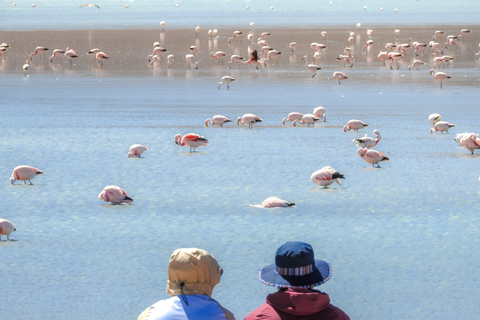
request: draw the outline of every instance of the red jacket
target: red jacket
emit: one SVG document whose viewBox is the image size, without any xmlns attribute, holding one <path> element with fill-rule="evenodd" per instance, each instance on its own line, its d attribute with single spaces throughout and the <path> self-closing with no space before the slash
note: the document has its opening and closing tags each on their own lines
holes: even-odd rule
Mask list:
<svg viewBox="0 0 480 320">
<path fill-rule="evenodd" d="M 350 318 L 340 309 L 330 304 L 330 299 L 328 295 L 319 291 L 301 288 L 290 288 L 287 290 L 281 290 L 275 293 L 268 295 L 266 299 L 266 303 L 261 306 L 248 315 L 244 320 L 295 320 L 299 319 L 306 320 L 350 320 Z"/>
</svg>

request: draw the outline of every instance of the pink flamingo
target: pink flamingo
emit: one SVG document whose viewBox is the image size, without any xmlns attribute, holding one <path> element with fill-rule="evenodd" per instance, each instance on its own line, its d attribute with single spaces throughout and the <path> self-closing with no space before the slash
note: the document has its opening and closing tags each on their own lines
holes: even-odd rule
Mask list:
<svg viewBox="0 0 480 320">
<path fill-rule="evenodd" d="M 109 56 L 103 52 L 97 52 L 96 55 L 97 62 L 101 64 L 103 67 L 103 60 L 105 60 L 109 59 Z"/>
<path fill-rule="evenodd" d="M 147 147 L 144 146 L 139 144 L 132 144 L 134 145 L 130 146 L 129 151 L 127 155 L 127 158 L 136 157 L 140 158 L 142 153 L 143 153 L 148 150 Z"/>
<path fill-rule="evenodd" d="M 285 125 L 286 123 L 287 122 L 292 121 L 292 122 L 296 120 L 300 121 L 302 119 L 303 115 L 302 113 L 296 112 L 292 112 L 288 114 L 287 118 L 285 118 L 282 120 L 282 124 Z"/>
<path fill-rule="evenodd" d="M 348 79 L 348 78 L 345 73 L 337 71 L 333 73 L 333 78 L 337 80 L 338 80 L 340 86 L 341 83 L 341 80 L 345 80 Z"/>
<path fill-rule="evenodd" d="M 317 107 L 313 110 L 313 115 L 318 118 L 323 119 L 323 122 L 326 122 L 325 108 L 324 108 L 321 106 Z"/>
<path fill-rule="evenodd" d="M 223 76 L 220 82 L 218 82 L 217 86 L 218 90 L 222 84 L 226 84 L 227 85 L 227 89 L 229 89 L 229 83 L 234 82 L 232 81 L 236 81 L 236 79 L 230 76 Z"/>
<path fill-rule="evenodd" d="M 254 124 L 258 122 L 262 122 L 263 120 L 257 116 L 253 114 L 245 114 L 241 117 L 238 117 L 237 120 L 237 125 L 242 124 L 247 124 L 249 125 L 249 129 L 252 129 Z"/>
<path fill-rule="evenodd" d="M 241 63 L 244 58 L 242 56 L 238 55 L 232 55 L 230 59 L 230 61 L 228 61 L 229 68 L 231 68 L 230 64 L 239 63 Z"/>
<path fill-rule="evenodd" d="M 51 55 L 49 59 L 50 63 L 54 63 L 53 62 L 54 57 L 59 57 L 66 52 L 64 51 L 66 50 L 56 49 L 54 51 L 53 49 L 53 54 Z"/>
<path fill-rule="evenodd" d="M 347 125 L 344 126 L 343 131 L 344 132 L 346 132 L 352 130 L 357 131 L 360 129 L 369 125 L 360 120 L 352 120 L 348 121 Z"/>
<path fill-rule="evenodd" d="M 255 207 L 265 208 L 284 207 L 290 207 L 295 205 L 295 203 L 285 200 L 279 198 L 280 197 L 275 197 L 270 197 L 264 200 L 261 204 L 257 205 L 252 205 Z"/>
<path fill-rule="evenodd" d="M 175 135 L 174 140 L 175 138 L 175 143 L 178 145 L 183 146 L 187 145 L 190 149 L 190 153 L 195 152 L 195 149 L 202 146 L 208 146 L 209 144 L 208 140 L 204 137 L 194 133 L 190 133 L 183 136 L 183 137 L 179 134 Z"/>
<path fill-rule="evenodd" d="M 366 133 L 365 136 L 361 138 L 355 139 L 352 141 L 356 143 L 358 147 L 363 148 L 371 148 L 377 145 L 378 143 L 381 139 L 381 137 L 378 130 L 374 130 L 373 132 L 376 136 L 378 138 L 369 137 L 368 138 Z"/>
<path fill-rule="evenodd" d="M 292 125 L 295 126 L 296 126 L 297 123 L 307 124 L 307 126 L 310 126 L 311 123 L 314 128 L 314 126 L 315 122 L 321 120 L 317 117 L 316 117 L 312 114 L 307 114 L 303 115 L 301 120 L 294 120 Z"/>
<path fill-rule="evenodd" d="M 259 65 L 264 63 L 258 60 L 258 55 L 257 50 L 254 50 L 249 53 L 250 55 L 250 56 L 249 60 L 242 62 L 248 64 L 252 64 L 256 65 L 256 69 L 258 70 Z"/>
<path fill-rule="evenodd" d="M 216 51 L 218 52 L 211 52 L 211 57 L 215 59 L 217 59 L 219 60 L 218 64 L 223 64 L 223 59 L 227 54 L 225 52 L 221 51 Z"/>
<path fill-rule="evenodd" d="M 104 188 L 102 192 L 98 195 L 98 198 L 105 201 L 106 202 L 110 202 L 115 205 L 116 204 L 120 204 L 124 202 L 130 204 L 132 203 L 133 199 L 129 197 L 127 193 L 124 190 L 117 186 L 113 185 L 109 185 Z"/>
<path fill-rule="evenodd" d="M 445 131 L 448 135 L 449 132 L 448 131 L 451 127 L 455 127 L 457 125 L 444 121 L 439 121 L 435 123 L 433 128 L 429 129 L 431 134 L 435 132 L 442 132 L 442 135 Z"/>
<path fill-rule="evenodd" d="M 366 148 L 358 148 L 357 152 L 366 162 L 372 164 L 373 167 L 375 167 L 375 163 L 379 169 L 380 167 L 379 162 L 384 161 L 389 161 L 389 158 L 387 157 L 382 153 L 378 151 L 374 150 L 370 150 Z"/>
<path fill-rule="evenodd" d="M 437 113 L 432 113 L 434 114 L 430 114 L 428 118 L 430 123 L 433 125 L 439 121 L 441 120 L 441 115 Z"/>
<path fill-rule="evenodd" d="M 474 154 L 474 150 L 476 149 L 480 149 L 480 139 L 478 139 L 478 134 L 472 133 L 468 133 L 467 135 L 463 136 L 460 140 L 460 145 L 471 151 L 472 155 Z"/>
<path fill-rule="evenodd" d="M 186 61 L 190 69 L 191 68 L 193 64 L 195 67 L 195 69 L 198 69 L 198 62 L 196 60 L 195 56 L 192 54 L 187 54 L 185 57 L 185 61 Z"/>
<path fill-rule="evenodd" d="M 24 181 L 25 185 L 28 180 L 32 186 L 33 184 L 30 180 L 34 178 L 39 174 L 44 174 L 44 172 L 38 169 L 30 166 L 22 165 L 14 168 L 12 175 L 10 179 L 11 184 L 13 185 L 16 180 Z"/>
<path fill-rule="evenodd" d="M 4 219 L 0 219 L 0 242 L 1 240 L 1 236 L 4 235 L 8 238 L 6 239 L 9 240 L 9 235 L 14 231 L 16 231 L 16 229 L 10 221 Z"/>
<path fill-rule="evenodd" d="M 433 69 L 430 70 L 430 75 L 432 75 L 435 80 L 439 80 L 441 84 L 440 86 L 442 89 L 443 83 L 443 81 L 451 78 L 450 76 L 442 72 L 435 72 L 435 70 Z"/>
<path fill-rule="evenodd" d="M 40 54 L 44 55 L 46 51 L 50 50 L 49 49 L 45 47 L 41 46 L 38 47 L 37 46 L 35 52 L 29 55 L 29 59 L 32 60 L 32 57 L 38 54 Z"/>
<path fill-rule="evenodd" d="M 96 48 L 90 50 L 86 53 L 89 55 L 95 57 L 97 53 L 101 51 L 100 49 Z"/>
<path fill-rule="evenodd" d="M 390 60 L 393 58 L 386 52 L 380 52 L 378 56 L 377 57 L 381 62 L 382 60 L 384 67 L 385 65 L 386 60 Z"/>
<path fill-rule="evenodd" d="M 242 33 L 241 31 L 234 31 L 233 36 L 228 38 L 228 43 L 232 43 L 230 42 L 237 37 L 239 37 L 243 34 Z"/>
<path fill-rule="evenodd" d="M 66 58 L 70 60 L 70 64 L 72 64 L 72 59 L 77 58 L 78 58 L 78 56 L 74 50 L 67 47 L 64 54 Z"/>
<path fill-rule="evenodd" d="M 413 60 L 412 64 L 407 67 L 409 71 L 413 67 L 417 70 L 419 70 L 421 65 L 422 65 L 426 64 L 422 61 L 420 60 Z"/>
<path fill-rule="evenodd" d="M 167 68 L 171 68 L 171 65 L 173 65 L 173 61 L 174 63 L 176 57 L 172 54 L 171 54 L 167 56 Z"/>
<path fill-rule="evenodd" d="M 329 166 L 326 166 L 321 169 L 314 172 L 311 176 L 311 180 L 317 185 L 327 188 L 334 182 L 337 182 L 340 186 L 341 184 L 340 179 L 345 179 L 343 174 L 336 172 L 336 170 Z"/>
<path fill-rule="evenodd" d="M 220 115 L 216 115 L 212 117 L 212 119 L 209 118 L 205 120 L 205 126 L 208 127 L 208 126 L 209 121 L 212 125 L 218 125 L 223 128 L 223 124 L 230 122 L 232 122 L 231 120 L 224 116 Z"/>
<path fill-rule="evenodd" d="M 471 134 L 466 132 L 464 133 L 460 133 L 456 134 L 456 136 L 453 140 L 458 143 L 460 143 L 460 142 L 462 138 L 467 136 Z"/>
</svg>

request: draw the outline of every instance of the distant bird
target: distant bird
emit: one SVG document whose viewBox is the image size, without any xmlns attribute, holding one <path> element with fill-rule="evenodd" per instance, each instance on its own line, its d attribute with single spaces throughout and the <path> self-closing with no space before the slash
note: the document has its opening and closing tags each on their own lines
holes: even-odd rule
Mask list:
<svg viewBox="0 0 480 320">
<path fill-rule="evenodd" d="M 173 62 L 174 62 L 176 57 L 172 54 L 171 54 L 167 56 L 167 67 L 170 68 L 171 68 L 172 64 L 173 66 Z"/>
<path fill-rule="evenodd" d="M 438 132 L 442 132 L 442 135 L 445 131 L 448 135 L 449 132 L 448 131 L 451 127 L 455 127 L 456 125 L 449 122 L 443 121 L 439 121 L 435 123 L 433 128 L 430 129 L 430 133 Z"/>
<path fill-rule="evenodd" d="M 228 61 L 229 68 L 231 68 L 230 64 L 239 63 L 241 63 L 244 58 L 242 56 L 238 55 L 232 55 L 230 59 L 230 61 Z"/>
<path fill-rule="evenodd" d="M 201 29 L 199 25 L 197 25 L 197 27 L 195 29 L 196 34 L 196 38 L 198 38 L 198 33 L 199 35 L 200 29 Z"/>
<path fill-rule="evenodd" d="M 241 31 L 234 31 L 233 36 L 228 38 L 228 43 L 231 43 L 233 39 L 237 38 L 235 37 L 239 37 L 243 34 L 242 33 Z"/>
<path fill-rule="evenodd" d="M 347 125 L 344 126 L 343 131 L 344 132 L 346 132 L 352 130 L 357 131 L 360 129 L 369 125 L 360 120 L 352 120 L 348 121 Z"/>
<path fill-rule="evenodd" d="M 222 84 L 226 84 L 227 85 L 227 89 L 229 89 L 229 83 L 234 82 L 232 81 L 236 81 L 236 79 L 230 76 L 223 76 L 220 82 L 218 82 L 217 86 L 218 90 Z"/>
<path fill-rule="evenodd" d="M 16 229 L 10 221 L 4 219 L 0 219 L 0 242 L 1 240 L 1 236 L 4 235 L 8 238 L 6 239 L 9 240 L 9 235 L 14 231 L 16 231 Z"/>
<path fill-rule="evenodd" d="M 318 73 L 315 72 L 321 69 L 321 67 L 320 66 L 313 64 L 308 64 L 307 61 L 307 57 L 306 55 L 302 57 L 302 60 L 305 60 L 305 65 L 308 71 L 309 71 L 313 73 L 312 78 Z"/>
<path fill-rule="evenodd" d="M 29 60 L 26 60 L 26 62 L 23 66 L 24 75 L 27 76 L 28 71 L 30 67 L 30 63 Z"/>
<path fill-rule="evenodd" d="M 92 4 L 84 3 L 84 4 L 79 7 L 80 8 L 85 7 L 92 8 L 92 7 L 101 8 L 96 4 Z"/>
<path fill-rule="evenodd" d="M 65 51 L 64 55 L 69 61 L 70 59 L 70 64 L 72 64 L 72 59 L 78 58 L 78 56 L 74 50 L 67 47 Z"/>
<path fill-rule="evenodd" d="M 227 54 L 225 52 L 221 51 L 216 51 L 218 52 L 211 52 L 211 57 L 215 59 L 219 59 L 218 64 L 223 64 L 223 59 Z"/>
<path fill-rule="evenodd" d="M 262 62 L 258 60 L 258 54 L 257 50 L 254 50 L 249 53 L 250 57 L 249 60 L 242 62 L 247 64 L 251 64 L 255 65 L 257 70 L 260 64 L 264 64 Z"/>
<path fill-rule="evenodd" d="M 366 162 L 372 164 L 373 167 L 375 167 L 375 163 L 379 169 L 380 167 L 379 162 L 384 161 L 389 161 L 389 158 L 387 157 L 382 153 L 378 151 L 365 148 L 359 148 L 357 151 L 358 155 L 363 158 Z"/>
<path fill-rule="evenodd" d="M 128 158 L 135 157 L 136 157 L 140 158 L 142 153 L 143 153 L 148 150 L 147 147 L 144 146 L 139 144 L 132 144 L 134 145 L 130 146 L 129 151 L 127 155 Z"/>
<path fill-rule="evenodd" d="M 285 125 L 287 121 L 288 122 L 292 122 L 296 120 L 300 121 L 302 119 L 303 115 L 302 113 L 296 112 L 292 112 L 288 114 L 287 118 L 285 118 L 282 120 L 282 124 Z"/>
<path fill-rule="evenodd" d="M 13 185 L 15 181 L 19 180 L 24 182 L 25 185 L 28 180 L 30 182 L 30 186 L 34 184 L 30 180 L 34 178 L 39 174 L 43 174 L 44 172 L 38 169 L 30 166 L 22 165 L 14 168 L 12 175 L 10 179 L 11 184 Z"/>
<path fill-rule="evenodd" d="M 393 58 L 387 53 L 389 52 L 383 52 L 381 51 L 377 57 L 379 60 L 383 62 L 383 65 L 385 65 L 386 60 L 390 60 Z"/>
<path fill-rule="evenodd" d="M 53 54 L 51 55 L 49 59 L 50 63 L 54 63 L 53 62 L 54 57 L 59 57 L 66 52 L 64 51 L 66 50 L 56 49 L 54 51 L 53 49 Z"/>
<path fill-rule="evenodd" d="M 167 52 L 168 50 L 164 48 L 159 46 L 159 44 L 160 43 L 155 43 L 157 44 L 158 44 L 158 45 L 154 46 L 154 48 L 152 52 L 152 55 L 161 55 L 163 53 Z"/>
<path fill-rule="evenodd" d="M 187 54 L 185 57 L 185 61 L 186 61 L 189 68 L 192 68 L 190 67 L 195 66 L 195 69 L 198 69 L 198 62 L 196 60 L 195 56 L 192 54 Z"/>
<path fill-rule="evenodd" d="M 453 140 L 458 143 L 460 143 L 461 139 L 466 136 L 470 135 L 470 133 L 464 132 L 465 133 L 460 133 L 456 134 L 456 136 Z"/>
<path fill-rule="evenodd" d="M 294 52 L 296 48 L 297 44 L 296 42 L 291 42 L 289 45 L 290 48 L 292 52 Z"/>
<path fill-rule="evenodd" d="M 336 170 L 329 166 L 326 166 L 321 169 L 314 172 L 311 176 L 311 180 L 317 185 L 322 186 L 326 188 L 334 182 L 337 182 L 340 186 L 341 184 L 340 179 L 345 179 L 343 174 L 336 172 Z"/>
<path fill-rule="evenodd" d="M 95 58 L 97 53 L 101 51 L 100 49 L 96 48 L 90 50 L 86 53 L 89 55 L 94 57 Z"/>
<path fill-rule="evenodd" d="M 430 114 L 428 118 L 430 123 L 433 125 L 439 121 L 441 120 L 441 115 L 437 113 L 432 113 L 434 114 Z"/>
<path fill-rule="evenodd" d="M 280 56 L 281 52 L 272 49 L 267 52 L 267 56 L 266 61 L 274 60 L 279 54 Z M 278 64 L 278 61 L 277 62 Z"/>
<path fill-rule="evenodd" d="M 419 70 L 421 65 L 422 65 L 426 64 L 422 61 L 420 60 L 414 60 L 411 65 L 407 66 L 408 70 L 411 70 L 412 67 L 416 69 L 417 70 Z"/>
<path fill-rule="evenodd" d="M 212 125 L 218 125 L 223 128 L 223 124 L 230 122 L 232 122 L 231 120 L 224 116 L 220 115 L 216 115 L 212 117 L 212 119 L 209 118 L 205 120 L 205 126 L 208 127 L 208 126 L 209 121 Z"/>
<path fill-rule="evenodd" d="M 373 132 L 376 136 L 376 138 L 371 137 L 367 137 L 367 134 L 365 134 L 365 136 L 361 138 L 355 139 L 352 141 L 356 143 L 358 147 L 363 148 L 371 148 L 377 145 L 378 143 L 381 139 L 381 137 L 378 130 L 374 130 Z"/>
<path fill-rule="evenodd" d="M 476 149 L 480 149 L 480 139 L 478 139 L 478 134 L 472 133 L 468 133 L 468 134 L 463 136 L 460 140 L 460 145 L 471 151 L 472 156 L 474 154 L 474 150 Z"/>
<path fill-rule="evenodd" d="M 258 122 L 262 122 L 263 120 L 257 116 L 253 114 L 245 114 L 241 117 L 238 117 L 237 121 L 237 125 L 242 124 L 248 124 L 250 130 L 254 126 L 252 125 Z"/>
<path fill-rule="evenodd" d="M 38 54 L 44 55 L 46 51 L 50 50 L 49 49 L 45 47 L 41 46 L 38 47 L 37 46 L 35 52 L 30 54 L 29 57 L 30 60 L 32 60 L 32 57 Z"/>
<path fill-rule="evenodd" d="M 326 122 L 325 108 L 321 106 L 317 107 L 313 110 L 313 115 L 318 118 L 323 119 L 323 122 Z"/>
<path fill-rule="evenodd" d="M 98 195 L 98 198 L 105 201 L 106 202 L 110 202 L 115 205 L 116 204 L 120 204 L 124 202 L 128 204 L 132 203 L 133 199 L 129 197 L 127 193 L 124 190 L 117 186 L 113 185 L 109 185 L 104 188 L 102 192 Z"/>
<path fill-rule="evenodd" d="M 297 121 L 298 122 L 303 124 L 307 124 L 307 126 L 311 126 L 310 125 L 314 126 L 315 122 L 319 121 L 321 119 L 317 117 L 316 117 L 312 114 L 304 114 L 301 120 L 294 120 L 293 122 L 293 126 L 296 126 Z"/>
<path fill-rule="evenodd" d="M 252 205 L 255 207 L 265 208 L 284 207 L 290 207 L 295 205 L 295 203 L 285 200 L 279 198 L 280 197 L 275 197 L 270 197 L 264 200 L 261 204 L 257 205 Z"/>
<path fill-rule="evenodd" d="M 435 80 L 439 80 L 441 84 L 440 86 L 442 89 L 443 83 L 443 81 L 451 78 L 450 76 L 442 72 L 435 72 L 435 70 L 433 69 L 430 70 L 430 75 L 432 75 Z"/>
<path fill-rule="evenodd" d="M 175 135 L 174 139 L 176 144 L 182 146 L 186 146 L 190 147 L 190 153 L 195 152 L 195 149 L 202 146 L 208 146 L 209 144 L 208 140 L 204 137 L 194 133 L 190 133 L 183 136 L 183 137 L 179 134 Z"/>
<path fill-rule="evenodd" d="M 337 80 L 338 80 L 340 86 L 341 83 L 341 80 L 345 80 L 348 79 L 348 78 L 345 73 L 337 71 L 333 73 L 333 78 Z"/>
</svg>

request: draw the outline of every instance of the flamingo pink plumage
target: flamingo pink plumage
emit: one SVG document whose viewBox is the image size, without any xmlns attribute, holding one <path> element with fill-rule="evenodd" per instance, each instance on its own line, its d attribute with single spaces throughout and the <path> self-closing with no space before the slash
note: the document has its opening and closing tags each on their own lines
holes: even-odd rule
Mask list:
<svg viewBox="0 0 480 320">
<path fill-rule="evenodd" d="M 435 70 L 433 69 L 430 70 L 430 75 L 432 75 L 435 80 L 439 80 L 441 84 L 440 86 L 442 89 L 443 83 L 443 81 L 451 78 L 450 76 L 442 72 L 435 72 Z"/>
<path fill-rule="evenodd" d="M 209 144 L 208 140 L 204 137 L 194 133 L 190 133 L 183 136 L 183 137 L 179 134 L 175 135 L 174 140 L 175 138 L 175 143 L 181 146 L 186 146 L 190 147 L 190 153 L 195 152 L 195 149 L 202 146 L 208 146 Z"/>
<path fill-rule="evenodd" d="M 323 119 L 323 122 L 326 122 L 325 108 L 321 106 L 317 107 L 313 110 L 313 115 L 316 117 Z"/>
<path fill-rule="evenodd" d="M 344 175 L 338 172 L 336 172 L 336 170 L 329 166 L 326 166 L 321 169 L 314 172 L 311 176 L 311 180 L 317 185 L 318 185 L 322 186 L 326 188 L 334 182 L 337 182 L 340 186 L 341 184 L 340 179 L 344 179 Z"/>
<path fill-rule="evenodd" d="M 314 127 L 315 122 L 319 121 L 320 119 L 316 117 L 312 114 L 306 114 L 304 115 L 303 115 L 301 120 L 294 120 L 293 122 L 293 126 L 296 126 L 297 121 L 298 123 L 307 124 L 307 126 L 310 126 L 311 123 Z"/>
<path fill-rule="evenodd" d="M 209 118 L 205 120 L 205 126 L 208 127 L 208 126 L 209 121 L 212 125 L 218 125 L 223 128 L 223 124 L 230 122 L 231 122 L 231 120 L 224 116 L 220 115 L 216 115 L 212 117 L 212 119 Z"/>
<path fill-rule="evenodd" d="M 99 194 L 98 198 L 105 201 L 106 202 L 110 202 L 113 204 L 120 204 L 124 202 L 130 204 L 132 203 L 133 199 L 129 197 L 127 193 L 124 190 L 117 186 L 113 185 L 110 185 L 105 187 L 101 193 Z"/>
<path fill-rule="evenodd" d="M 56 50 L 53 50 L 53 54 L 51 55 L 49 59 L 50 63 L 54 63 L 53 62 L 54 57 L 58 57 L 65 53 L 65 50 L 58 49 L 54 49 Z"/>
<path fill-rule="evenodd" d="M 434 114 L 430 114 L 428 118 L 430 123 L 433 125 L 441 120 L 441 115 L 437 113 L 432 113 Z"/>
<path fill-rule="evenodd" d="M 217 59 L 219 60 L 218 64 L 223 64 L 223 59 L 227 54 L 225 52 L 221 51 L 216 51 L 218 52 L 211 52 L 211 57 L 215 59 Z"/>
<path fill-rule="evenodd" d="M 357 131 L 360 129 L 369 125 L 360 120 L 352 120 L 348 121 L 347 125 L 344 126 L 343 131 L 344 132 L 346 132 L 352 130 Z"/>
<path fill-rule="evenodd" d="M 473 155 L 475 149 L 480 149 L 480 139 L 478 139 L 478 134 L 472 133 L 468 133 L 467 135 L 463 136 L 460 140 L 460 145 L 464 147 L 469 150 Z"/>
<path fill-rule="evenodd" d="M 249 125 L 249 129 L 252 129 L 253 125 L 254 124 L 258 122 L 262 122 L 263 120 L 257 116 L 253 114 L 245 114 L 241 117 L 238 117 L 237 120 L 237 125 L 242 124 L 247 124 Z"/>
<path fill-rule="evenodd" d="M 339 85 L 341 84 L 341 80 L 345 80 L 348 79 L 348 78 L 345 73 L 337 71 L 333 73 L 333 78 L 339 81 Z"/>
<path fill-rule="evenodd" d="M 136 157 L 140 158 L 142 153 L 143 153 L 148 150 L 147 147 L 144 146 L 139 144 L 132 144 L 134 145 L 130 146 L 129 151 L 127 155 L 128 158 L 135 157 Z"/>
<path fill-rule="evenodd" d="M 355 139 L 352 141 L 356 143 L 358 147 L 363 148 L 371 148 L 377 145 L 381 138 L 381 137 L 378 130 L 374 130 L 373 132 L 376 136 L 378 138 L 368 137 L 366 133 L 365 136 L 361 138 Z"/>
<path fill-rule="evenodd" d="M 29 59 L 32 60 L 32 57 L 38 54 L 40 54 L 44 55 L 46 51 L 50 50 L 49 49 L 45 47 L 41 46 L 38 47 L 37 46 L 35 52 L 29 55 Z"/>
<path fill-rule="evenodd" d="M 32 184 L 31 179 L 35 178 L 38 174 L 43 174 L 44 172 L 38 169 L 30 166 L 22 165 L 14 168 L 12 175 L 10 179 L 11 184 L 13 185 L 15 181 L 19 180 L 24 182 L 25 185 L 27 180 L 28 181 L 29 181 L 31 186 Z"/>
<path fill-rule="evenodd" d="M 260 204 L 258 205 L 253 205 L 256 207 L 265 208 L 284 207 L 290 207 L 295 205 L 295 203 L 285 200 L 282 199 L 278 197 L 273 196 L 266 199 Z"/>
<path fill-rule="evenodd" d="M 448 131 L 451 127 L 455 127 L 456 125 L 449 122 L 443 121 L 439 121 L 435 123 L 433 128 L 431 128 L 430 133 L 438 132 L 442 132 L 442 135 L 445 131 L 448 135 L 449 132 Z"/>
<path fill-rule="evenodd" d="M 358 148 L 357 152 L 366 162 L 372 164 L 373 167 L 375 167 L 375 163 L 379 169 L 380 167 L 379 162 L 384 161 L 389 161 L 389 158 L 387 157 L 382 153 L 378 151 L 365 148 Z"/>
<path fill-rule="evenodd" d="M 288 122 L 292 122 L 296 120 L 300 121 L 302 119 L 303 115 L 302 113 L 296 112 L 292 112 L 288 114 L 287 118 L 285 118 L 282 120 L 282 124 L 285 125 L 287 121 Z"/>
<path fill-rule="evenodd" d="M 16 231 L 16 229 L 10 221 L 4 219 L 0 219 L 0 242 L 1 240 L 1 236 L 4 235 L 8 238 L 6 239 L 9 240 L 9 235 L 14 231 Z"/>
</svg>

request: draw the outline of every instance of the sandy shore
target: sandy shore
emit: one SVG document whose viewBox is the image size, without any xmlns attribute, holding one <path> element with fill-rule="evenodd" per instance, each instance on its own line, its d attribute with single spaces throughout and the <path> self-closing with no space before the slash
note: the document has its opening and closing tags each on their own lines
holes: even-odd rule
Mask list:
<svg viewBox="0 0 480 320">
<path fill-rule="evenodd" d="M 256 43 L 261 33 L 266 31 L 271 33 L 267 40 L 270 47 L 282 52 L 277 65 L 271 66 L 276 68 L 300 66 L 305 63 L 300 59 L 306 54 L 312 61 L 314 50 L 309 47 L 312 42 L 324 43 L 327 47 L 322 53 L 321 66 L 340 66 L 336 59 L 348 44 L 349 31 L 355 32 L 355 42 L 351 44 L 356 61 L 355 68 L 365 68 L 369 62 L 381 64 L 376 57 L 381 50 L 385 50 L 385 42 L 410 43 L 414 41 L 428 43 L 437 29 L 446 32 L 437 42 L 444 45 L 447 35 L 459 35 L 463 26 L 437 26 L 420 28 L 402 27 L 397 38 L 392 27 L 375 28 L 371 38 L 374 42 L 369 52 L 361 52 L 368 39 L 365 27 L 357 29 L 347 28 L 254 30 L 254 40 L 250 45 L 246 37 L 250 30 L 242 30 L 243 34 L 240 38 L 235 38 L 229 45 L 228 38 L 232 36 L 234 30 L 220 29 L 217 38 L 211 39 L 204 29 L 197 39 L 194 30 L 109 30 L 45 31 L 10 31 L 0 33 L 0 41 L 10 45 L 6 58 L 0 65 L 0 72 L 22 72 L 22 66 L 37 46 L 44 46 L 50 49 L 44 57 L 38 55 L 33 58 L 31 72 L 43 72 L 62 69 L 87 70 L 97 67 L 97 63 L 86 53 L 96 47 L 108 54 L 110 59 L 104 62 L 103 71 L 116 71 L 147 72 L 152 68 L 147 62 L 147 57 L 152 51 L 154 42 L 159 42 L 161 46 L 168 50 L 158 67 L 166 68 L 166 54 L 176 55 L 175 69 L 186 69 L 184 56 L 190 52 L 189 47 L 196 46 L 199 51 L 195 53 L 201 70 L 218 66 L 218 61 L 210 57 L 210 52 L 222 50 L 226 53 L 225 64 L 232 54 L 237 54 L 247 58 L 249 49 L 262 50 Z M 456 45 L 444 53 L 455 56 L 457 63 L 464 61 L 471 63 L 475 60 L 475 54 L 478 50 L 480 26 L 467 26 L 472 32 L 460 39 Z M 63 57 L 51 64 L 47 61 L 54 48 L 63 49 L 67 47 L 74 49 L 79 57 L 73 61 L 72 65 Z M 419 58 L 425 61 L 431 59 L 430 49 L 426 48 Z M 298 43 L 295 54 L 292 53 L 288 45 L 294 41 Z M 408 62 L 414 58 L 413 49 L 409 49 Z M 238 64 L 236 68 L 252 67 Z M 322 30 L 327 32 L 325 38 L 321 34 Z"/>
</svg>

